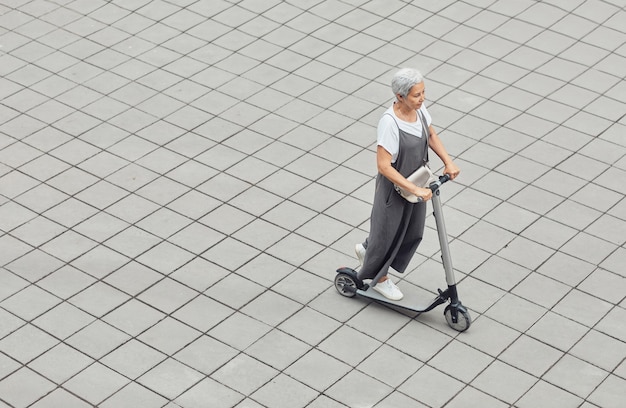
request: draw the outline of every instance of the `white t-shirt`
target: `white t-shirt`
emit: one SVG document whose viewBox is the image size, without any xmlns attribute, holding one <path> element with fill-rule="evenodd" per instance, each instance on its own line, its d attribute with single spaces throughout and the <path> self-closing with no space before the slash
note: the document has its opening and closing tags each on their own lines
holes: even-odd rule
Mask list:
<svg viewBox="0 0 626 408">
<path fill-rule="evenodd" d="M 420 138 L 423 137 L 421 120 L 418 113 L 418 118 L 416 122 L 406 122 L 400 119 L 396 116 L 392 105 L 388 108 L 379 121 L 377 129 L 377 144 L 389 152 L 392 156 L 392 163 L 396 162 L 399 149 L 399 137 L 398 126 L 405 132 Z M 423 103 L 419 110 L 423 114 L 428 126 L 430 126 L 432 119 L 426 108 L 425 103 Z M 391 114 L 393 118 L 389 116 Z"/>
</svg>

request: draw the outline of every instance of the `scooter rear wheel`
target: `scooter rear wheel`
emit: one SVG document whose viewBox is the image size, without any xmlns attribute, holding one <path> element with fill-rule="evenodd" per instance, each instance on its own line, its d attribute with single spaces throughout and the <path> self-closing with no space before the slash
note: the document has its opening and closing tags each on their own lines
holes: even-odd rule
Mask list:
<svg viewBox="0 0 626 408">
<path fill-rule="evenodd" d="M 335 278 L 334 283 L 337 290 L 342 296 L 349 297 L 355 297 L 357 289 L 357 285 L 353 277 L 347 274 L 343 273 L 338 273 Z"/>
<path fill-rule="evenodd" d="M 468 311 L 461 309 L 457 308 L 457 317 L 456 322 L 453 321 L 452 312 L 452 308 L 449 304 L 444 311 L 444 315 L 447 322 L 450 327 L 455 330 L 460 332 L 464 332 L 470 327 L 471 323 L 471 317 Z"/>
</svg>

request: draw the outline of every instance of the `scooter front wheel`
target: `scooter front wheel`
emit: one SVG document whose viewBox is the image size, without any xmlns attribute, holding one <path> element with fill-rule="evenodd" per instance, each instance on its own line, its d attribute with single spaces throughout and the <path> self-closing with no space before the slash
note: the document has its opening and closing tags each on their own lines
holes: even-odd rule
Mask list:
<svg viewBox="0 0 626 408">
<path fill-rule="evenodd" d="M 339 293 L 343 296 L 348 297 L 353 297 L 356 295 L 357 287 L 356 281 L 353 277 L 348 274 L 344 273 L 337 273 L 334 281 L 335 287 Z"/>
<path fill-rule="evenodd" d="M 468 311 L 463 307 L 458 307 L 454 308 L 456 311 L 456 323 L 453 314 L 453 307 L 449 304 L 444 311 L 444 315 L 447 322 L 450 327 L 455 330 L 460 332 L 464 332 L 470 327 L 471 323 L 471 317 Z"/>
</svg>

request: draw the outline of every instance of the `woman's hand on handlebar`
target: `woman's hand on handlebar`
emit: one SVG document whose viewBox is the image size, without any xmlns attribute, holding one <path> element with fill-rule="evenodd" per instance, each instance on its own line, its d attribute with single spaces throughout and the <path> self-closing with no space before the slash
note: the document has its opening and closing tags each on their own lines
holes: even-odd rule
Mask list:
<svg viewBox="0 0 626 408">
<path fill-rule="evenodd" d="M 418 198 L 419 201 L 427 201 L 431 199 L 433 193 L 431 189 L 429 188 L 424 188 L 416 187 L 414 193 Z"/>
<path fill-rule="evenodd" d="M 453 180 L 459 175 L 460 171 L 460 170 L 456 165 L 453 161 L 450 162 L 446 164 L 444 169 L 443 174 L 447 174 L 449 175 L 451 180 Z"/>
</svg>

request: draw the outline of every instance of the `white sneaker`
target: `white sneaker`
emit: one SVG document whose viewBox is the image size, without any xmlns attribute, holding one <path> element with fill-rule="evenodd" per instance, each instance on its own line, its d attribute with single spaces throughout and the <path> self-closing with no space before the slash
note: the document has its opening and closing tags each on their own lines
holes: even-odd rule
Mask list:
<svg viewBox="0 0 626 408">
<path fill-rule="evenodd" d="M 403 299 L 403 294 L 395 284 L 389 278 L 384 281 L 378 283 L 372 288 L 388 299 L 395 301 Z"/>
<path fill-rule="evenodd" d="M 365 253 L 366 255 L 366 250 L 364 246 L 360 243 L 355 245 L 355 251 L 358 259 L 360 263 L 360 265 L 363 265 L 364 261 Z"/>
</svg>

